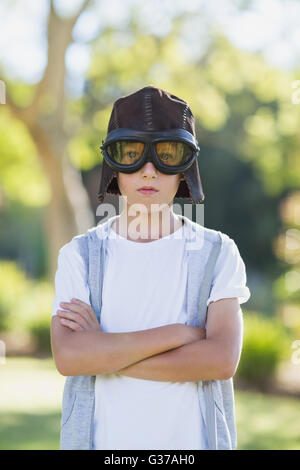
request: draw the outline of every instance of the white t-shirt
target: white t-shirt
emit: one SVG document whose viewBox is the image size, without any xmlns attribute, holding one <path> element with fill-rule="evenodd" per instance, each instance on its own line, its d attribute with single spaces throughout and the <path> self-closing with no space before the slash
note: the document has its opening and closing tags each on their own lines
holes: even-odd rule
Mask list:
<svg viewBox="0 0 300 470">
<path fill-rule="evenodd" d="M 110 450 L 147 449 L 192 450 L 208 448 L 203 418 L 204 411 L 199 402 L 197 382 L 174 382 L 146 380 L 117 374 L 96 375 L 93 448 Z M 178 236 L 178 231 L 184 232 L 182 227 L 173 234 L 151 242 L 139 243 L 124 238 L 117 234 L 114 238 L 108 237 L 107 252 L 102 297 L 101 326 L 104 332 L 128 332 L 152 328 L 173 323 L 186 323 L 187 318 L 186 305 L 187 261 L 183 236 Z M 246 281 L 245 267 L 235 242 L 226 235 L 222 234 L 225 239 L 216 266 L 211 294 L 207 302 L 227 297 L 238 297 L 240 303 L 246 302 L 250 296 Z M 55 315 L 61 301 L 70 301 L 72 297 L 77 297 L 89 304 L 89 290 L 87 282 L 87 274 L 81 257 L 76 250 L 76 246 L 72 240 L 60 250 L 55 280 L 56 294 L 51 315 Z"/>
</svg>

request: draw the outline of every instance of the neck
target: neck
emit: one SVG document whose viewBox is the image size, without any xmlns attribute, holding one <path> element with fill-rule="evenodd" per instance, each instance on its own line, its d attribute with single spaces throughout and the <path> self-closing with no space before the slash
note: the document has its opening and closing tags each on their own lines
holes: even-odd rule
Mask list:
<svg viewBox="0 0 300 470">
<path fill-rule="evenodd" d="M 141 243 L 155 240 L 169 235 L 180 228 L 183 224 L 180 218 L 175 214 L 170 206 L 166 204 L 163 208 L 164 209 L 153 212 L 142 212 L 137 211 L 137 214 L 131 215 L 130 206 L 127 210 L 123 210 L 120 215 L 113 224 L 113 229 L 120 235 L 130 240 Z"/>
</svg>

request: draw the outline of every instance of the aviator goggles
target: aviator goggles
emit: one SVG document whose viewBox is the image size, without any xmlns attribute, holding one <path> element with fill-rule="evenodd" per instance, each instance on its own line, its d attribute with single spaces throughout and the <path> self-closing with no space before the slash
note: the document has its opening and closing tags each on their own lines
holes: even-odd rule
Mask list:
<svg viewBox="0 0 300 470">
<path fill-rule="evenodd" d="M 110 132 L 100 147 L 103 155 L 108 165 L 116 171 L 127 173 L 132 173 L 138 171 L 146 162 L 151 161 L 158 171 L 167 174 L 175 174 L 180 173 L 188 169 L 194 162 L 200 150 L 198 142 L 191 133 L 183 129 L 172 129 L 164 131 L 139 131 L 131 129 L 119 128 Z"/>
</svg>

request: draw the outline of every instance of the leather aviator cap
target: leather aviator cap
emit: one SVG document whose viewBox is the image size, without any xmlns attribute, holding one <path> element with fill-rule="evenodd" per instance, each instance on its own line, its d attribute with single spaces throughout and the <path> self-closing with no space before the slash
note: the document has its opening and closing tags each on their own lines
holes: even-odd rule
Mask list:
<svg viewBox="0 0 300 470">
<path fill-rule="evenodd" d="M 173 129 L 183 129 L 189 132 L 196 138 L 195 131 L 195 120 L 192 112 L 187 102 L 168 92 L 156 87 L 149 85 L 134 92 L 115 101 L 113 107 L 108 126 L 108 134 L 115 129 L 123 128 L 132 129 L 138 131 L 163 131 Z M 187 170 L 181 172 L 184 178 L 179 185 L 175 198 L 188 198 L 191 204 L 203 203 L 204 199 L 204 195 L 201 182 L 197 158 Z M 116 172 L 109 166 L 103 157 L 101 177 L 98 195 L 98 201 L 102 203 L 106 193 L 112 194 L 121 195 L 117 181 Z"/>
</svg>

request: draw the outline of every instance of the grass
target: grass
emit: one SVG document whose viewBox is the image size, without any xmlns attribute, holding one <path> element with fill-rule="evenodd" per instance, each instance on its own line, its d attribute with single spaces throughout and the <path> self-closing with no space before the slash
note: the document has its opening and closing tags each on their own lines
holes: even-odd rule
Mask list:
<svg viewBox="0 0 300 470">
<path fill-rule="evenodd" d="M 59 449 L 59 438 L 62 394 L 65 378 L 58 373 L 52 359 L 14 358 L 6 358 L 6 364 L 0 364 L 0 449 L 45 450 Z M 298 398 L 271 396 L 256 392 L 235 390 L 236 414 L 238 441 L 238 449 L 300 449 L 300 435 L 299 431 L 300 413 Z"/>
<path fill-rule="evenodd" d="M 52 359 L 14 358 L 6 358 L 6 363 L 0 365 L 0 381 L 1 385 L 0 402 L 0 449 L 45 450 L 59 449 L 59 436 L 62 394 L 65 378 L 58 373 Z"/>
<path fill-rule="evenodd" d="M 236 415 L 238 442 L 238 449 L 295 450 L 300 450 L 300 436 L 299 429 L 300 415 L 299 398 L 266 395 L 262 393 L 245 391 L 235 391 Z"/>
</svg>

